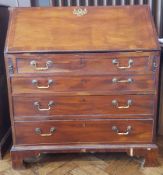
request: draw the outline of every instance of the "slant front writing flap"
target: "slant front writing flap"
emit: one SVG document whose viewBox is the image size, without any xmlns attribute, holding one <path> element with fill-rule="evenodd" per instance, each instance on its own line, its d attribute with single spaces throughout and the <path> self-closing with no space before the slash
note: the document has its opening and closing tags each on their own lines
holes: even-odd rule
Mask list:
<svg viewBox="0 0 163 175">
<path fill-rule="evenodd" d="M 83 10 L 78 10 L 79 7 L 74 7 L 32 8 L 15 8 L 11 13 L 10 23 L 6 45 L 6 52 L 10 53 L 19 52 L 45 52 L 78 51 L 115 51 L 150 50 L 158 50 L 159 48 L 156 34 L 150 12 L 149 7 L 145 6 L 125 6 L 123 7 L 120 6 L 116 7 L 80 7 Z"/>
</svg>

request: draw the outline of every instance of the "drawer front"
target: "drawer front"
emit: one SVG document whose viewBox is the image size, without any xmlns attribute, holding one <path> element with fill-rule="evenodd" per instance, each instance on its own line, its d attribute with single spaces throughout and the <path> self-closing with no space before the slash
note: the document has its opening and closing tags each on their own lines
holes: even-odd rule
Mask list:
<svg viewBox="0 0 163 175">
<path fill-rule="evenodd" d="M 38 116 L 61 115 L 74 115 L 78 115 L 82 117 L 82 115 L 86 115 L 107 114 L 112 114 L 119 115 L 132 114 L 136 115 L 140 114 L 147 115 L 153 115 L 154 107 L 154 96 L 152 95 L 112 95 L 110 96 L 62 96 L 34 97 L 27 97 L 17 96 L 13 98 L 14 110 L 14 115 L 17 116 Z"/>
<path fill-rule="evenodd" d="M 153 120 L 91 120 L 89 121 L 60 121 L 26 122 L 15 122 L 15 128 L 16 144 L 45 144 L 68 144 L 72 143 L 76 144 L 85 143 L 151 143 L 152 141 L 153 124 Z"/>
<path fill-rule="evenodd" d="M 12 85 L 12 92 L 13 94 L 30 93 L 48 93 L 59 94 L 57 93 L 64 94 L 75 94 L 80 95 L 80 92 L 83 96 L 84 93 L 82 93 L 84 91 L 90 94 L 100 94 L 125 93 L 138 92 L 142 92 L 144 91 L 153 93 L 155 84 L 155 80 L 153 75 L 110 75 L 108 76 L 60 76 L 36 77 L 34 76 L 29 78 L 27 77 L 16 77 L 11 79 Z"/>
<path fill-rule="evenodd" d="M 152 61 L 151 57 L 143 57 L 139 56 L 135 57 L 131 56 L 120 56 L 105 54 L 89 55 L 76 55 L 70 54 L 64 55 L 60 54 L 62 55 L 46 55 L 40 56 L 26 57 L 16 58 L 17 69 L 18 73 L 61 73 L 65 74 L 69 73 L 84 74 L 101 74 L 122 73 L 135 72 L 140 73 L 150 71 L 152 70 Z"/>
</svg>

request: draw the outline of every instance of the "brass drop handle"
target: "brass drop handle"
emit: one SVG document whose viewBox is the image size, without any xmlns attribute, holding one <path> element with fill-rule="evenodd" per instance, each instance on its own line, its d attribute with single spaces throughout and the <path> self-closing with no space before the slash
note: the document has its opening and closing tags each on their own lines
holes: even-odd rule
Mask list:
<svg viewBox="0 0 163 175">
<path fill-rule="evenodd" d="M 35 84 L 38 89 L 48 89 L 53 82 L 54 81 L 50 79 L 49 81 L 48 79 L 48 82 L 46 86 L 40 86 L 38 80 L 34 80 L 36 79 L 32 80 L 32 83 L 34 86 Z"/>
<path fill-rule="evenodd" d="M 133 64 L 133 60 L 131 59 L 128 60 L 128 66 L 120 66 L 120 64 L 118 60 L 117 59 L 113 59 L 112 62 L 113 64 L 117 66 L 118 69 L 127 69 L 131 68 Z"/>
<path fill-rule="evenodd" d="M 54 105 L 54 102 L 53 101 L 49 101 L 48 106 L 48 108 L 40 108 L 41 104 L 40 106 L 40 102 L 36 101 L 37 102 L 33 102 L 35 103 L 33 104 L 35 108 L 36 106 L 39 111 L 48 111 L 52 108 L 50 107 Z"/>
<path fill-rule="evenodd" d="M 125 132 L 120 132 L 117 126 L 113 126 L 112 129 L 112 131 L 116 132 L 118 135 L 129 135 L 131 133 L 132 127 L 131 126 L 127 126 L 127 128 Z"/>
<path fill-rule="evenodd" d="M 129 108 L 132 104 L 132 100 L 129 99 L 127 102 L 127 105 L 125 106 L 119 106 L 119 104 L 117 100 L 112 100 L 112 105 L 119 109 L 125 109 Z"/>
<path fill-rule="evenodd" d="M 131 78 L 129 78 L 125 80 L 118 80 L 117 78 L 113 78 L 112 81 L 114 83 L 132 83 L 133 81 L 133 79 Z"/>
<path fill-rule="evenodd" d="M 34 67 L 36 69 L 34 70 L 41 71 L 48 70 L 49 68 L 53 63 L 52 61 L 48 61 L 45 63 L 45 67 L 40 67 L 36 66 L 39 64 L 34 60 L 33 59 L 30 63 L 30 65 Z"/>
<path fill-rule="evenodd" d="M 48 137 L 53 135 L 56 130 L 56 129 L 57 128 L 54 127 L 50 128 L 50 129 L 49 133 L 42 133 L 42 132 L 41 128 L 35 128 L 35 132 L 36 134 L 41 136 L 44 137 Z"/>
</svg>

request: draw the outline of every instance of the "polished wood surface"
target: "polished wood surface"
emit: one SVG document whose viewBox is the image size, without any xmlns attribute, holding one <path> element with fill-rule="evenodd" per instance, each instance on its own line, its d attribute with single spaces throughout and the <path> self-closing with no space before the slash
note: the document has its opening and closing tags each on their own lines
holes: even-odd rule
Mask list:
<svg viewBox="0 0 163 175">
<path fill-rule="evenodd" d="M 16 144 L 19 145 L 32 145 L 45 144 L 43 145 L 52 144 L 76 144 L 87 143 L 92 144 L 99 143 L 103 144 L 112 143 L 152 143 L 152 133 L 153 121 L 151 120 L 99 120 L 95 121 L 94 119 L 90 121 L 57 121 L 45 122 L 47 121 L 39 122 L 15 122 L 15 126 Z M 131 132 L 127 135 L 122 136 L 112 130 L 112 126 L 116 126 L 119 130 L 119 132 L 126 132 L 128 126 L 131 126 Z M 36 128 L 40 128 L 43 134 L 49 134 L 51 128 L 56 127 L 55 132 L 50 136 L 42 136 L 34 132 Z"/>
<path fill-rule="evenodd" d="M 50 94 L 50 93 L 59 95 L 68 94 L 84 95 L 85 94 L 112 94 L 114 89 L 114 93 L 117 92 L 117 93 L 130 94 L 134 92 L 145 93 L 152 93 L 156 90 L 154 89 L 155 85 L 155 77 L 152 75 L 121 75 L 117 74 L 117 75 L 109 75 L 103 76 L 105 75 L 99 76 L 100 75 L 86 76 L 50 76 L 42 77 L 38 76 L 30 78 L 26 77 L 26 79 L 23 78 L 25 77 L 18 78 L 14 78 L 12 79 L 12 83 L 13 87 L 12 92 L 15 95 L 20 94 L 35 93 L 39 94 L 43 93 Z M 51 83 L 48 82 L 50 81 Z"/>
<path fill-rule="evenodd" d="M 155 36 L 155 32 L 154 28 L 151 24 L 150 10 L 148 6 L 125 6 L 123 7 L 119 6 L 117 7 L 87 7 L 87 14 L 83 16 L 77 16 L 73 13 L 74 7 L 61 7 L 53 9 L 54 8 L 18 8 L 14 10 L 12 14 L 13 18 L 10 24 L 8 35 L 7 43 L 6 52 L 10 53 L 15 52 L 42 52 L 81 51 L 115 51 L 144 50 L 158 50 L 159 46 L 157 40 Z"/>
<path fill-rule="evenodd" d="M 161 58 L 160 66 L 160 91 L 159 106 L 159 127 L 158 125 L 159 129 L 158 127 L 158 133 L 161 135 L 163 135 L 163 99 L 162 101 L 163 97 L 163 62 Z M 161 57 L 162 59 L 163 57 L 163 43 L 161 46 L 162 50 L 161 48 Z"/>
<path fill-rule="evenodd" d="M 11 158 L 9 153 L 5 156 L 3 161 L 0 160 L 0 174 L 25 175 L 37 175 L 35 174 L 44 175 L 82 175 L 91 175 L 89 174 L 97 175 L 101 174 L 102 175 L 109 175 L 111 174 L 122 175 L 122 170 L 124 170 L 126 175 L 132 175 L 130 174 L 139 175 L 162 175 L 163 167 L 163 137 L 159 137 L 157 142 L 159 146 L 159 154 L 158 154 L 160 166 L 156 167 L 150 167 L 140 168 L 144 165 L 144 160 L 141 156 L 132 158 L 127 155 L 128 154 L 120 153 L 87 153 L 83 154 L 79 153 L 71 154 L 42 154 L 36 158 L 27 159 L 25 160 L 27 168 L 23 170 L 13 170 L 12 165 Z M 154 158 L 152 151 L 148 153 Z"/>
<path fill-rule="evenodd" d="M 26 98 L 21 96 L 13 98 L 14 116 L 18 117 L 25 116 L 42 116 L 61 115 L 65 115 L 65 118 L 70 119 L 71 119 L 71 115 L 80 115 L 76 118 L 82 118 L 82 115 L 99 115 L 99 119 L 102 114 L 109 115 L 150 115 L 152 116 L 154 112 L 154 97 L 152 94 L 151 96 L 147 95 L 112 95 L 108 96 L 103 96 L 61 96 L 57 97 L 53 96 L 48 97 L 44 96 L 27 97 Z M 41 109 L 47 109 L 48 105 L 52 100 L 53 102 L 50 109 L 46 111 L 41 111 Z M 122 106 L 126 107 L 128 108 L 118 108 Z M 40 105 L 35 105 L 36 102 L 40 103 L 38 104 Z M 113 101 L 116 101 L 116 104 L 113 104 Z M 131 104 L 127 104 L 130 102 L 131 100 Z"/>
<path fill-rule="evenodd" d="M 94 152 L 125 152 L 131 156 L 139 155 L 143 155 L 146 160 L 146 166 L 157 166 L 157 153 L 158 149 L 155 140 L 158 86 L 159 64 L 159 48 L 156 39 L 156 35 L 152 20 L 147 6 L 127 7 L 105 8 L 100 7 L 88 8 L 88 15 L 79 17 L 72 14 L 73 7 L 69 8 L 51 8 L 15 9 L 11 12 L 10 25 L 6 47 L 5 61 L 8 78 L 8 87 L 14 144 L 11 150 L 13 168 L 18 168 L 23 166 L 23 160 L 28 157 L 32 156 L 36 156 L 41 153 Z M 49 18 L 43 26 L 44 17 Z M 77 36 L 74 30 L 78 31 L 78 41 L 75 37 Z M 92 25 L 91 31 L 96 33 L 89 34 L 90 30 L 90 25 Z M 35 18 L 28 19 L 32 13 Z M 134 24 L 136 19 L 140 25 Z M 67 26 L 67 30 L 63 25 L 63 21 Z M 150 33 L 150 37 L 147 43 L 147 37 Z M 44 31 L 47 34 L 45 39 Z M 117 29 L 117 25 L 122 27 Z M 120 30 L 119 36 L 116 34 Z M 139 17 L 143 13 L 142 18 Z M 93 20 L 96 16 L 97 20 Z M 71 53 L 66 52 L 71 50 Z"/>
<path fill-rule="evenodd" d="M 56 73 L 63 74 L 85 74 L 87 73 L 92 74 L 96 73 L 101 74 L 109 74 L 118 73 L 122 74 L 133 73 L 151 73 L 152 69 L 152 63 L 150 57 L 154 55 L 153 54 L 145 53 L 134 52 L 129 54 L 125 52 L 123 53 L 117 52 L 115 52 L 110 53 L 104 53 L 98 54 L 100 53 L 92 54 L 94 53 L 88 54 L 77 53 L 75 54 L 45 54 L 43 59 L 40 55 L 36 54 L 35 53 L 32 57 L 29 55 L 16 55 L 15 58 L 15 70 L 19 73 L 49 73 L 58 74 Z M 35 66 L 31 65 L 32 60 L 36 62 L 38 68 L 41 67 L 45 67 L 47 62 L 47 61 L 51 61 L 52 63 L 47 70 L 36 70 Z M 121 69 L 118 67 L 127 67 L 130 66 L 130 68 L 126 69 Z M 118 65 L 113 63 L 115 59 L 118 63 Z M 130 60 L 132 61 L 131 66 L 130 64 Z"/>
</svg>

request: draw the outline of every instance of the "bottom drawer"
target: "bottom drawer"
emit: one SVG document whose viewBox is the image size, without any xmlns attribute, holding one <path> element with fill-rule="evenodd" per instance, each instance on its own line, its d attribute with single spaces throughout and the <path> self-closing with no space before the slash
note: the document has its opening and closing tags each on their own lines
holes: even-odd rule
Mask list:
<svg viewBox="0 0 163 175">
<path fill-rule="evenodd" d="M 92 143 L 152 143 L 153 120 L 130 120 L 124 119 L 126 120 L 94 120 L 84 121 L 80 120 L 76 121 L 56 121 L 22 122 L 15 122 L 15 128 L 16 144 L 29 144 L 33 145 L 40 144 L 69 144 Z"/>
</svg>

